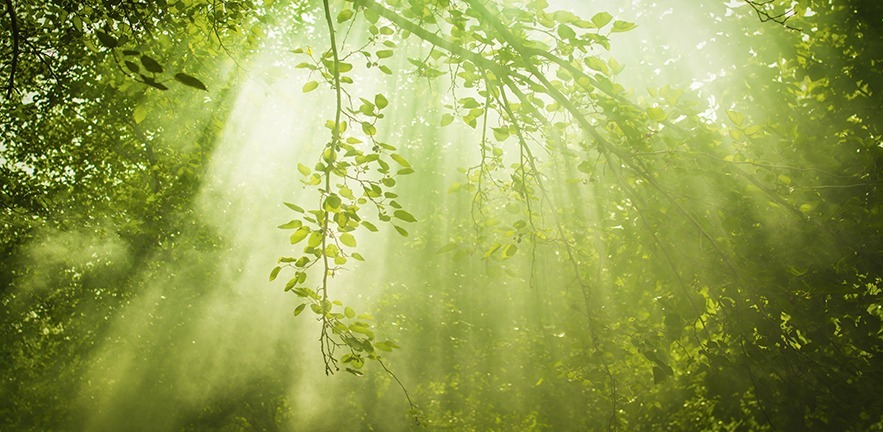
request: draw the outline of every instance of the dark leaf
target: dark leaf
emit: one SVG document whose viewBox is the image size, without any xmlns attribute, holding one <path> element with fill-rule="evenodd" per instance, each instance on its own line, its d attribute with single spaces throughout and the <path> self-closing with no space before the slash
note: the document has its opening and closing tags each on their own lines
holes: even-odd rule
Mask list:
<svg viewBox="0 0 883 432">
<path fill-rule="evenodd" d="M 198 89 L 203 90 L 207 90 L 206 86 L 198 79 L 192 76 L 182 73 L 177 73 L 174 78 L 181 83 L 187 86 Z"/>
</svg>

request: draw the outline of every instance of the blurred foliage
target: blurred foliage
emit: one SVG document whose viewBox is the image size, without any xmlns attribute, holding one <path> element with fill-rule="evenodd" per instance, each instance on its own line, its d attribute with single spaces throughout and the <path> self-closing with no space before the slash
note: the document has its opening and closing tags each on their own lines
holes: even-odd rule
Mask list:
<svg viewBox="0 0 883 432">
<path fill-rule="evenodd" d="M 404 413 L 386 405 L 385 391 L 402 377 L 422 428 L 465 430 L 881 430 L 883 368 L 878 360 L 883 329 L 880 113 L 883 109 L 883 8 L 870 1 L 737 2 L 680 6 L 713 22 L 712 48 L 684 53 L 693 61 L 722 67 L 710 80 L 680 72 L 677 60 L 658 77 L 653 55 L 636 64 L 619 63 L 616 40 L 637 25 L 599 10 L 587 17 L 552 8 L 544 1 L 356 0 L 321 5 L 185 0 L 170 2 L 7 2 L 3 22 L 0 166 L 0 272 L 3 338 L 0 428 L 14 430 L 104 429 L 97 417 L 137 430 L 296 430 L 301 410 L 290 401 L 290 381 L 299 374 L 288 346 L 222 361 L 222 372 L 253 367 L 254 376 L 211 381 L 197 398 L 154 398 L 139 407 L 137 394 L 176 395 L 191 370 L 168 359 L 204 317 L 181 308 L 210 309 L 205 291 L 218 280 L 230 237 L 200 220 L 194 202 L 249 58 L 274 24 L 302 33 L 327 27 L 340 37 L 331 48 L 286 47 L 302 58 L 303 93 L 326 86 L 341 91 L 325 126 L 330 138 L 315 159 L 297 165 L 310 203 L 286 203 L 296 217 L 282 226 L 296 250 L 271 271 L 271 281 L 291 270 L 286 288 L 298 297 L 295 316 L 308 309 L 320 322 L 326 373 L 342 366 L 360 377 L 366 360 L 390 359 L 396 374 L 370 373 L 310 424 L 311 429 L 409 430 L 414 426 Z M 329 278 L 355 261 L 392 261 L 386 294 L 376 305 L 376 321 L 330 296 Z M 422 113 L 428 103 L 387 90 L 362 94 L 359 78 L 375 71 L 401 88 L 440 88 L 426 117 L 438 122 L 389 145 L 382 118 L 395 112 Z M 476 131 L 476 142 L 459 143 L 478 159 L 440 192 L 432 188 L 445 161 L 438 126 Z M 143 381 L 107 405 L 76 397 L 115 387 L 114 350 L 136 358 Z M 379 230 L 371 221 L 392 223 L 399 246 L 386 256 L 370 255 L 355 233 Z M 125 305 L 145 303 L 144 325 L 130 342 L 112 330 Z M 146 286 L 172 277 L 169 268 L 195 282 L 166 299 L 145 298 Z M 415 38 L 426 44 L 418 57 L 402 47 Z M 648 11 L 657 6 L 640 0 L 631 6 Z M 147 353 L 136 339 L 157 341 Z M 170 413 L 153 424 L 152 412 Z M 375 332 L 391 335 L 378 343 Z"/>
</svg>

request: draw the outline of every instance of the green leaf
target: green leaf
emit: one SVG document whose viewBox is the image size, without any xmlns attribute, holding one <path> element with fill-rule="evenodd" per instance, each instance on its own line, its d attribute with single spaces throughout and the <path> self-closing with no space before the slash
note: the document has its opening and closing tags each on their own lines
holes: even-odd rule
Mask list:
<svg viewBox="0 0 883 432">
<path fill-rule="evenodd" d="M 506 128 L 493 128 L 493 133 L 496 140 L 501 142 L 506 140 L 509 136 L 509 130 Z"/>
<path fill-rule="evenodd" d="M 440 126 L 444 127 L 452 123 L 454 119 L 453 115 L 449 113 L 444 113 L 446 114 L 443 114 L 441 119 Z"/>
<path fill-rule="evenodd" d="M 606 63 L 602 60 L 597 57 L 587 57 L 584 61 L 586 65 L 590 68 L 595 70 L 606 74 L 608 71 L 608 67 Z"/>
<path fill-rule="evenodd" d="M 378 20 L 379 19 L 379 15 L 375 12 L 374 11 L 369 9 L 365 9 L 363 13 L 367 21 L 373 24 L 375 24 Z"/>
<path fill-rule="evenodd" d="M 382 94 L 377 94 L 375 97 L 375 105 L 380 109 L 382 109 L 386 107 L 389 103 L 386 97 Z"/>
<path fill-rule="evenodd" d="M 656 121 L 660 121 L 664 120 L 667 116 L 665 112 L 661 109 L 657 107 L 652 107 L 647 109 L 647 114 L 651 119 Z"/>
<path fill-rule="evenodd" d="M 145 84 L 162 91 L 168 90 L 168 87 L 152 78 L 144 75 L 143 74 L 139 74 L 143 81 L 141 81 Z"/>
<path fill-rule="evenodd" d="M 354 14 L 353 10 L 349 9 L 344 9 L 338 14 L 337 19 L 337 23 L 342 23 L 350 19 Z"/>
<path fill-rule="evenodd" d="M 303 224 L 301 220 L 293 220 L 289 222 L 278 226 L 277 228 L 284 229 L 293 229 L 300 228 Z"/>
<path fill-rule="evenodd" d="M 134 109 L 133 113 L 133 117 L 136 123 L 139 124 L 146 118 L 148 111 L 144 106 L 140 105 Z"/>
<path fill-rule="evenodd" d="M 304 213 L 304 209 L 292 203 L 284 202 L 283 204 L 289 208 L 295 211 L 300 213 Z"/>
<path fill-rule="evenodd" d="M 459 245 L 456 243 L 452 242 L 440 248 L 436 251 L 436 254 L 441 254 L 453 251 L 458 249 Z"/>
<path fill-rule="evenodd" d="M 297 169 L 302 175 L 306 176 L 310 175 L 312 171 L 311 170 L 310 168 L 300 163 L 298 163 Z"/>
<path fill-rule="evenodd" d="M 325 200 L 323 207 L 326 211 L 336 212 L 340 210 L 342 202 L 338 195 L 329 195 Z"/>
<path fill-rule="evenodd" d="M 351 319 L 355 317 L 356 315 L 355 311 L 350 307 L 345 307 L 345 309 L 344 313 L 346 317 Z"/>
<path fill-rule="evenodd" d="M 378 230 L 378 228 L 373 224 L 367 221 L 362 220 L 361 223 L 365 228 L 372 232 L 377 232 Z"/>
<path fill-rule="evenodd" d="M 356 241 L 353 235 L 348 233 L 342 233 L 339 238 L 341 242 L 342 243 L 347 246 L 351 247 L 355 247 L 356 245 Z"/>
<path fill-rule="evenodd" d="M 407 160 L 405 158 L 398 154 L 391 154 L 391 156 L 390 157 L 400 165 L 407 168 L 410 168 L 411 166 Z"/>
<path fill-rule="evenodd" d="M 318 86 L 318 82 L 316 81 L 310 81 L 306 83 L 305 83 L 302 89 L 302 93 L 306 93 L 316 89 Z"/>
<path fill-rule="evenodd" d="M 601 12 L 594 15 L 591 19 L 592 23 L 599 28 L 603 27 L 607 24 L 613 19 L 612 15 L 606 12 Z"/>
<path fill-rule="evenodd" d="M 392 57 L 394 53 L 393 50 L 379 50 L 375 53 L 379 59 L 382 59 Z"/>
<path fill-rule="evenodd" d="M 281 266 L 277 266 L 275 267 L 274 267 L 270 274 L 269 279 L 271 281 L 275 280 L 280 272 L 281 270 Z"/>
<path fill-rule="evenodd" d="M 319 246 L 322 242 L 322 238 L 323 238 L 321 231 L 313 231 L 310 235 L 309 239 L 308 240 L 308 247 L 314 248 Z"/>
<path fill-rule="evenodd" d="M 386 352 L 392 351 L 392 346 L 389 345 L 389 342 L 379 342 L 373 345 L 378 349 L 382 351 L 388 351 Z"/>
<path fill-rule="evenodd" d="M 163 73 L 163 68 L 157 61 L 150 57 L 143 54 L 140 59 L 141 63 L 147 71 L 154 73 Z"/>
<path fill-rule="evenodd" d="M 556 11 L 552 14 L 552 19 L 559 23 L 570 23 L 579 20 L 579 17 L 571 12 L 567 11 L 560 10 Z"/>
<path fill-rule="evenodd" d="M 342 62 L 338 62 L 337 67 L 339 73 L 343 73 L 351 71 L 353 67 L 351 63 Z"/>
<path fill-rule="evenodd" d="M 304 227 L 302 226 L 293 233 L 290 237 L 290 244 L 296 244 L 306 238 L 311 231 L 308 227 Z"/>
<path fill-rule="evenodd" d="M 557 27 L 557 34 L 563 39 L 567 39 L 576 37 L 576 32 L 572 28 L 566 25 L 562 24 Z"/>
<path fill-rule="evenodd" d="M 129 60 L 125 60 L 124 63 L 127 68 L 128 69 L 132 72 L 135 73 L 139 73 L 140 71 L 140 67 L 135 63 Z"/>
<path fill-rule="evenodd" d="M 408 237 L 408 233 L 404 228 L 400 227 L 397 225 L 393 225 L 397 232 L 404 237 Z"/>
<path fill-rule="evenodd" d="M 294 316 L 298 316 L 305 308 L 306 307 L 306 303 L 305 303 L 298 305 L 294 310 Z"/>
<path fill-rule="evenodd" d="M 504 247 L 504 248 L 502 252 L 502 257 L 504 260 L 514 256 L 518 249 L 518 247 L 514 244 L 509 244 Z"/>
<path fill-rule="evenodd" d="M 615 33 L 620 32 L 624 32 L 629 31 L 637 27 L 637 25 L 631 22 L 617 20 L 614 23 L 611 32 Z"/>
<path fill-rule="evenodd" d="M 727 110 L 726 113 L 728 117 L 737 127 L 741 127 L 744 122 L 745 118 L 745 115 L 732 110 Z"/>
<path fill-rule="evenodd" d="M 376 130 L 375 126 L 370 123 L 366 122 L 362 122 L 361 124 L 363 132 L 368 136 L 372 136 L 376 134 Z"/>
<path fill-rule="evenodd" d="M 96 35 L 98 38 L 100 43 L 104 46 L 111 49 L 115 48 L 119 45 L 118 40 L 112 36 L 102 31 L 96 31 Z"/>
<path fill-rule="evenodd" d="M 187 86 L 198 89 L 202 90 L 207 91 L 206 86 L 198 79 L 192 76 L 182 73 L 177 73 L 174 78 L 181 83 Z"/>
<path fill-rule="evenodd" d="M 416 220 L 413 215 L 412 215 L 408 212 L 404 210 L 396 210 L 393 214 L 393 216 L 401 220 L 408 222 L 416 222 Z"/>
</svg>

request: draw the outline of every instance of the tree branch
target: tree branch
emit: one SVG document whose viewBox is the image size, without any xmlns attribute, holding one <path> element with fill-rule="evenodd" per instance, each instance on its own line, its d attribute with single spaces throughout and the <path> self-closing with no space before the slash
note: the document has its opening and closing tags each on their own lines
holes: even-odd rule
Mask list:
<svg viewBox="0 0 883 432">
<path fill-rule="evenodd" d="M 5 0 L 5 2 L 11 23 L 12 43 L 12 50 L 11 69 L 8 82 L 6 95 L 7 99 L 11 98 L 15 83 L 15 76 L 18 64 L 19 48 L 19 41 L 20 37 L 19 32 L 18 23 L 14 7 L 11 0 Z"/>
</svg>

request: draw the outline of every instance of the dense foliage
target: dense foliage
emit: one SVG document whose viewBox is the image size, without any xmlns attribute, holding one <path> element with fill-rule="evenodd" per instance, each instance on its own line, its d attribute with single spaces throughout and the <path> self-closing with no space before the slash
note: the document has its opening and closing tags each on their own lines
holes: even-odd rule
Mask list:
<svg viewBox="0 0 883 432">
<path fill-rule="evenodd" d="M 686 3 L 671 10 L 640 0 L 619 11 L 549 4 L 546 0 L 364 0 L 329 2 L 40 2 L 7 0 L 3 25 L 1 172 L 2 426 L 3 430 L 407 430 L 415 428 L 467 430 L 881 430 L 883 367 L 876 357 L 883 348 L 883 221 L 881 204 L 883 80 L 883 8 L 872 1 Z M 296 177 L 249 190 L 222 175 L 227 159 L 260 158 L 245 151 L 224 157 L 218 143 L 238 140 L 240 105 L 252 74 L 262 76 L 266 94 L 281 75 L 300 91 L 283 97 L 314 105 L 323 120 L 280 118 L 258 124 L 307 123 L 319 143 L 297 144 L 313 152 L 283 169 Z M 656 25 L 660 34 L 687 22 L 707 33 L 697 47 L 645 40 L 630 53 L 616 44 L 640 27 Z M 285 214 L 248 206 L 279 188 L 286 191 Z M 249 255 L 277 253 L 271 238 L 287 242 L 277 266 Z M 281 301 L 299 317 L 267 318 Z M 345 369 L 357 377 L 313 378 Z M 279 291 L 268 302 L 255 291 Z"/>
</svg>

